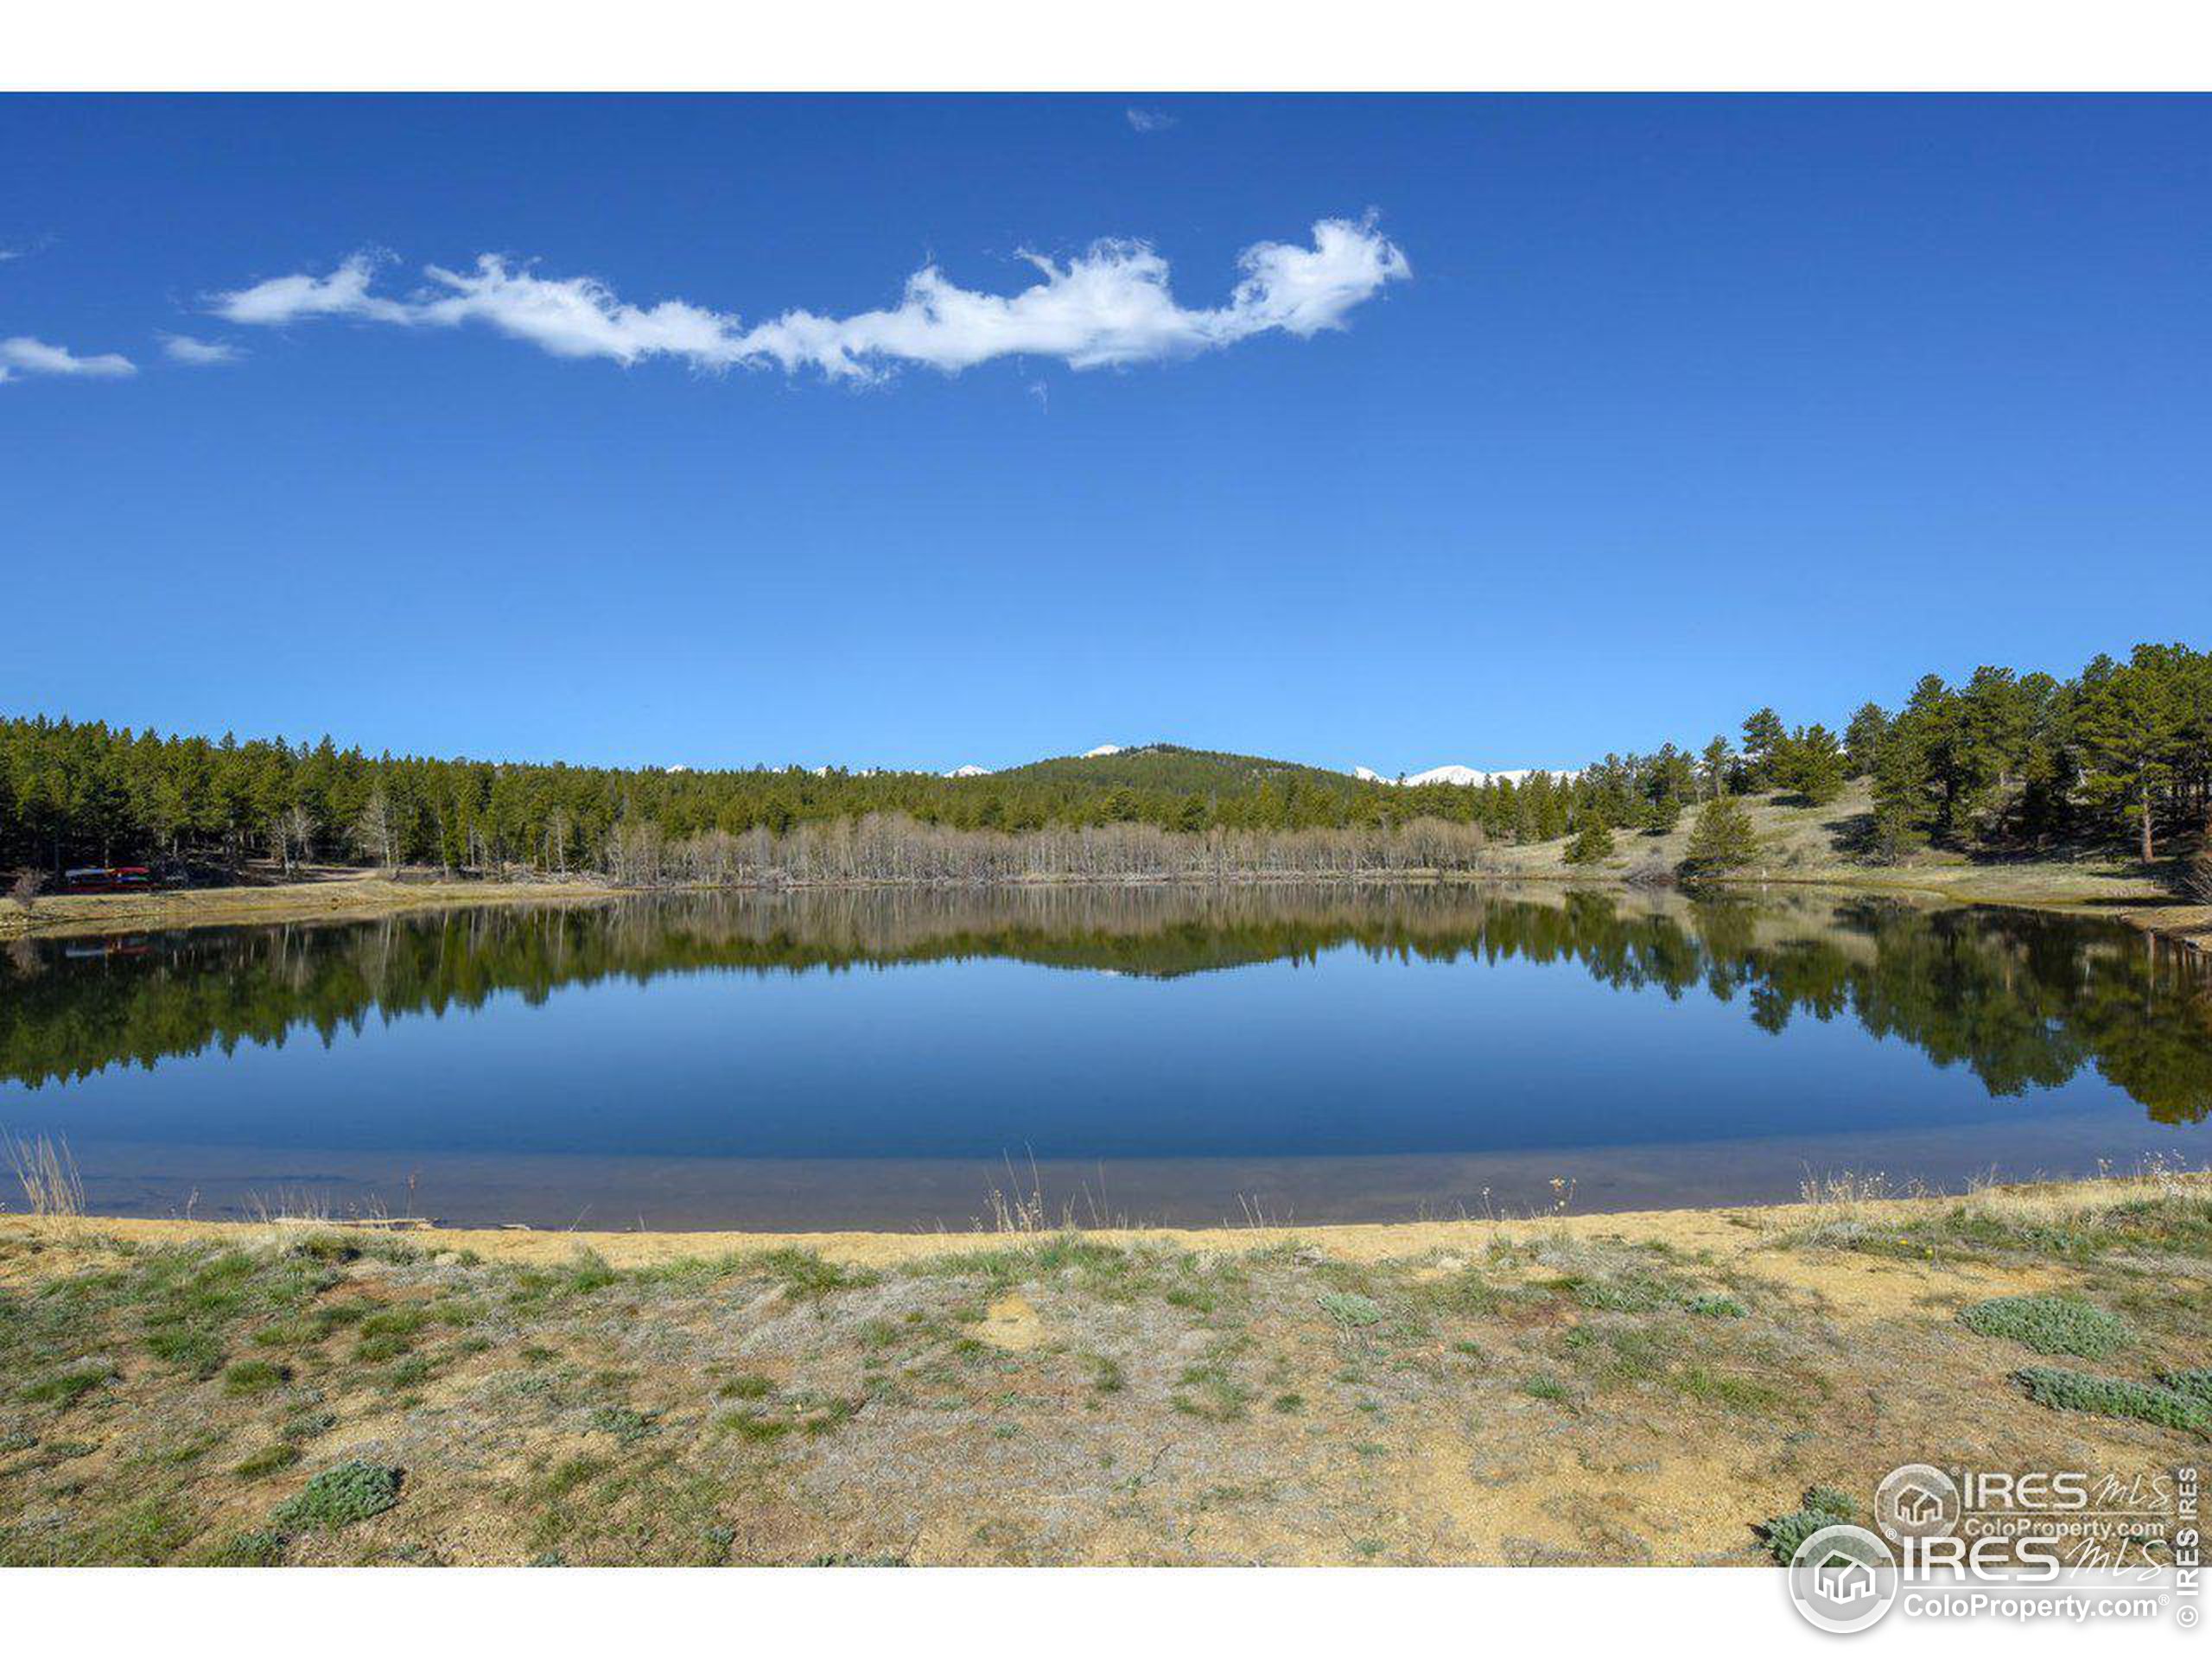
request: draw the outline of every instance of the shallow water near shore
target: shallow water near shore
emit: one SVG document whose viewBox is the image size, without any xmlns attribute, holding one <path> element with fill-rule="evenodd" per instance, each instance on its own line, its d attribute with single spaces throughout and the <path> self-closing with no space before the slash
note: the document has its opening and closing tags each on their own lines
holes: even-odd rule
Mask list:
<svg viewBox="0 0 2212 1659">
<path fill-rule="evenodd" d="M 1807 1174 L 1881 1171 L 1894 1183 L 2090 1173 L 2158 1156 L 2201 1163 L 2212 1146 L 2212 1020 L 2202 961 L 2106 920 L 1796 891 L 1764 899 L 1458 886 L 1379 889 L 1271 887 L 690 895 L 17 944 L 0 963 L 0 1126 L 68 1139 L 96 1211 L 218 1217 L 287 1205 L 429 1215 L 453 1224 L 732 1228 L 963 1228 L 1017 1205 L 1052 1222 L 1306 1223 L 1761 1201 L 1795 1196 Z"/>
</svg>

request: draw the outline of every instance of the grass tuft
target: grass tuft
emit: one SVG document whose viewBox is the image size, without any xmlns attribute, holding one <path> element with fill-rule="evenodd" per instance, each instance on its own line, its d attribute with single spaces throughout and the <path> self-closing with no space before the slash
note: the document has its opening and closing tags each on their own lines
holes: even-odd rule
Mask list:
<svg viewBox="0 0 2212 1659">
<path fill-rule="evenodd" d="M 118 1374 L 114 1367 L 103 1362 L 92 1362 L 67 1367 L 32 1382 L 22 1389 L 20 1397 L 27 1402 L 52 1404 L 64 1410 L 75 1405 L 92 1393 L 114 1381 Z"/>
<path fill-rule="evenodd" d="M 864 1287 L 877 1283 L 879 1275 L 871 1271 L 832 1262 L 811 1249 L 784 1248 L 765 1252 L 751 1259 L 751 1265 L 777 1281 L 788 1300 L 802 1302 L 818 1300 L 837 1292 Z"/>
<path fill-rule="evenodd" d="M 239 1362 L 230 1366 L 222 1375 L 223 1393 L 233 1396 L 253 1396 L 270 1392 L 289 1381 L 291 1374 L 288 1367 L 271 1362 L 256 1359 Z"/>
</svg>

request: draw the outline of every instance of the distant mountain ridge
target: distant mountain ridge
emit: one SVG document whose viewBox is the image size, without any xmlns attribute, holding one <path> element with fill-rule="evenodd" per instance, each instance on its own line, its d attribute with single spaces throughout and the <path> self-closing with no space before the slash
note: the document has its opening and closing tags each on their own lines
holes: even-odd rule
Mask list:
<svg viewBox="0 0 2212 1659">
<path fill-rule="evenodd" d="M 1297 782 L 1300 786 L 1349 794 L 1361 785 L 1348 773 L 1259 756 L 1189 748 L 1166 742 L 1132 747 L 1103 745 L 1084 754 L 1048 758 L 990 774 L 1000 779 L 1030 779 L 1081 787 L 1170 791 L 1186 795 L 1241 794 L 1271 783 Z"/>
<path fill-rule="evenodd" d="M 1568 769 L 1540 767 L 1487 771 L 1454 763 L 1395 779 L 1381 775 L 1364 766 L 1356 766 L 1351 775 L 1362 781 L 1412 787 L 1439 785 L 1477 787 L 1493 783 L 1520 783 L 1541 772 L 1554 778 L 1570 778 L 1578 774 Z"/>
<path fill-rule="evenodd" d="M 1210 789 L 1235 791 L 1271 779 L 1295 779 L 1336 790 L 1347 784 L 1415 787 L 1440 785 L 1476 787 L 1493 783 L 1521 783 L 1541 772 L 1561 779 L 1577 775 L 1568 769 L 1525 768 L 1491 771 L 1452 763 L 1395 779 L 1361 766 L 1344 772 L 1254 755 L 1192 749 L 1166 742 L 1129 747 L 1105 743 L 1079 755 L 1052 757 L 995 772 L 969 763 L 942 774 L 950 779 L 983 777 L 1050 777 L 1058 780 L 1113 787 L 1166 788 L 1198 793 Z"/>
</svg>

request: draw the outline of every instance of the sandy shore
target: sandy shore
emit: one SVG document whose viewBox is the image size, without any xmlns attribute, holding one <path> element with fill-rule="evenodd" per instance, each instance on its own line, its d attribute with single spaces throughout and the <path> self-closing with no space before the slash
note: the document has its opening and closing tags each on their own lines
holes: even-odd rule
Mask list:
<svg viewBox="0 0 2212 1659">
<path fill-rule="evenodd" d="M 1114 1249 L 1148 1243 L 1192 1252 L 1247 1252 L 1294 1245 L 1346 1262 L 1373 1262 L 1486 1248 L 1493 1240 L 1544 1236 L 1565 1240 L 1621 1242 L 1734 1258 L 1759 1247 L 1767 1238 L 1834 1220 L 1839 1202 L 1834 1198 L 1788 1204 L 1287 1227 L 1084 1228 L 1081 1237 Z M 588 1250 L 617 1268 L 632 1270 L 766 1249 L 795 1249 L 861 1268 L 896 1268 L 945 1255 L 1059 1235 L 965 1231 L 887 1231 L 604 1230 L 424 1226 L 354 1229 L 422 1249 L 471 1252 L 489 1261 L 528 1264 L 558 1263 Z M 268 1244 L 315 1232 L 347 1232 L 345 1224 L 310 1218 L 272 1222 L 86 1216 L 56 1223 L 0 1212 L 0 1236 L 64 1227 L 149 1247 L 193 1243 Z M 2049 1208 L 2063 1213 L 2129 1190 L 2127 1183 L 2090 1180 L 1990 1189 L 1974 1201 Z M 1860 1194 L 1847 1206 L 1853 1218 L 1876 1227 L 1904 1224 L 1966 1200 L 1955 1196 L 1875 1197 Z"/>
</svg>

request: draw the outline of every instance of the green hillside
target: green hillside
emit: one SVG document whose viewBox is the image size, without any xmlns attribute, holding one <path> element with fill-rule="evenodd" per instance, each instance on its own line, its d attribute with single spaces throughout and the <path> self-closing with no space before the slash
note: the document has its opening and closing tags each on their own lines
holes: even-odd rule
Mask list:
<svg viewBox="0 0 2212 1659">
<path fill-rule="evenodd" d="M 1348 797 L 1368 788 L 1344 772 L 1256 756 L 1193 749 L 1166 743 L 1154 743 L 1108 755 L 1060 757 L 1006 769 L 993 775 L 1006 780 L 1033 780 L 1090 789 L 1154 791 L 1182 795 L 1243 795 L 1269 785 L 1297 784 L 1302 788 L 1321 788 Z"/>
</svg>

